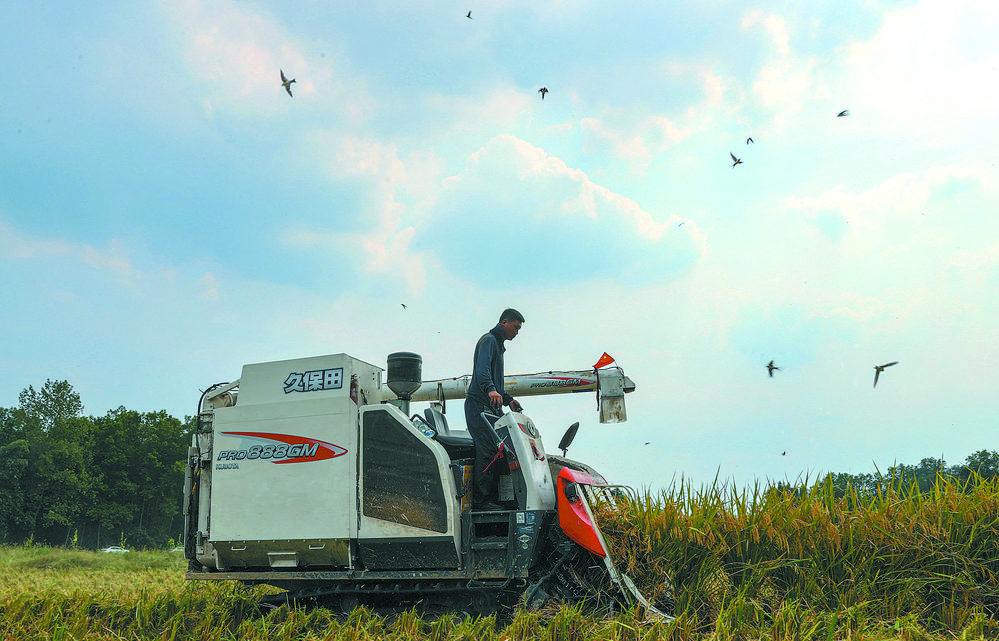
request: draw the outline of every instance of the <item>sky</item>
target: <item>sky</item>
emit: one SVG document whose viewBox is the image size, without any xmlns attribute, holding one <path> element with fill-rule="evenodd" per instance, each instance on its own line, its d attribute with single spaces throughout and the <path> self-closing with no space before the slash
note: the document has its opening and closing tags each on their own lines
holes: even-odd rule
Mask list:
<svg viewBox="0 0 999 641">
<path fill-rule="evenodd" d="M 676 484 L 798 482 L 831 472 L 868 473 L 934 456 L 956 465 L 978 449 L 995 450 L 999 307 L 999 71 L 999 4 L 910 1 L 773 2 L 442 1 L 302 2 L 180 0 L 171 2 L 3 3 L 0 49 L 7 70 L 0 94 L 0 407 L 16 407 L 20 390 L 68 379 L 93 417 L 119 407 L 193 416 L 202 389 L 239 378 L 243 364 L 342 352 L 382 367 L 391 351 L 419 352 L 425 380 L 470 374 L 473 345 L 507 306 L 521 310 L 527 322 L 505 353 L 507 374 L 586 369 L 607 351 L 634 381 L 625 423 L 600 425 L 592 394 L 524 398 L 551 453 L 569 423 L 582 424 L 568 456 L 591 464 L 613 482 L 654 490 Z M 876 386 L 873 366 L 895 361 Z M 280 70 L 295 80 L 290 97 L 281 86 Z"/>
</svg>

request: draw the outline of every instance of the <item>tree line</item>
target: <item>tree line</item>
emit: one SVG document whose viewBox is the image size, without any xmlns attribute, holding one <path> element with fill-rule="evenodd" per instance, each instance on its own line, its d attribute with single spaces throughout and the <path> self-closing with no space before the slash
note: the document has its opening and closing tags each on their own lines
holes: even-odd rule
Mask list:
<svg viewBox="0 0 999 641">
<path fill-rule="evenodd" d="M 29 541 L 47 545 L 95 548 L 115 544 L 141 548 L 160 548 L 179 541 L 183 528 L 183 480 L 188 448 L 195 425 L 195 417 L 175 418 L 163 411 L 143 413 L 119 407 L 100 417 L 83 417 L 80 396 L 67 381 L 47 380 L 39 391 L 30 386 L 19 394 L 17 407 L 0 408 L 0 544 L 19 544 Z M 938 476 L 953 477 L 966 484 L 999 476 L 999 452 L 981 450 L 970 455 L 963 464 L 950 466 L 941 458 L 923 458 L 918 465 L 895 464 L 882 473 L 863 474 L 829 473 L 821 482 L 830 483 L 839 496 L 849 490 L 875 494 L 886 482 L 923 492 L 932 488 Z"/>
<path fill-rule="evenodd" d="M 119 407 L 102 416 L 83 416 L 80 396 L 67 381 L 47 380 L 40 390 L 30 386 L 19 394 L 17 407 L 0 408 L 0 542 L 10 544 L 32 542 L 48 545 L 94 548 L 116 544 L 139 548 L 162 548 L 179 539 L 183 528 L 183 485 L 184 467 L 194 423 L 193 416 L 181 421 L 163 411 L 143 413 Z"/>
<path fill-rule="evenodd" d="M 827 475 L 824 480 L 831 484 L 837 496 L 843 496 L 850 489 L 861 494 L 877 494 L 879 490 L 889 484 L 903 492 L 929 492 L 940 477 L 954 479 L 967 489 L 984 480 L 989 480 L 999 476 L 999 452 L 982 449 L 969 455 L 962 464 L 948 465 L 943 458 L 925 457 L 916 466 L 898 463 L 889 467 L 883 472 L 855 474 L 835 473 Z"/>
</svg>

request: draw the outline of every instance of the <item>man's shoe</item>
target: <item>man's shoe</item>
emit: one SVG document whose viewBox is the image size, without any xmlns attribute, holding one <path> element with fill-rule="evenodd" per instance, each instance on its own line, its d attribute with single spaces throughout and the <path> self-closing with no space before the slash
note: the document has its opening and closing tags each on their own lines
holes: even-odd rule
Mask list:
<svg viewBox="0 0 999 641">
<path fill-rule="evenodd" d="M 494 503 L 488 502 L 473 506 L 473 511 L 502 511 L 506 509 Z"/>
</svg>

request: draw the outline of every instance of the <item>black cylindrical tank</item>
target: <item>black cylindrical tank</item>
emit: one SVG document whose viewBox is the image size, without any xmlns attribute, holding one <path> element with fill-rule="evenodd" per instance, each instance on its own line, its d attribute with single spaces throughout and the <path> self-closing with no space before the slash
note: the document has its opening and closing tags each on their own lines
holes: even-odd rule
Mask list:
<svg viewBox="0 0 999 641">
<path fill-rule="evenodd" d="M 422 357 L 418 354 L 410 352 L 396 352 L 388 355 L 387 360 L 387 375 L 386 384 L 400 398 L 407 399 L 419 388 L 422 382 Z"/>
</svg>

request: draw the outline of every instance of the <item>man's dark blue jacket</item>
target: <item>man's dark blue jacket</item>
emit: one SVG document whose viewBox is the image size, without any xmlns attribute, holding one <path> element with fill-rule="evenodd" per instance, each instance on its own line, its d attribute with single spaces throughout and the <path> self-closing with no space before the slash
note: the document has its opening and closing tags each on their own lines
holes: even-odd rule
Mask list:
<svg viewBox="0 0 999 641">
<path fill-rule="evenodd" d="M 504 407 L 514 399 L 510 394 L 506 393 L 503 387 L 504 375 L 504 366 L 505 338 L 500 323 L 481 337 L 476 344 L 473 356 L 473 373 L 466 396 L 485 406 L 490 406 L 489 392 L 494 390 L 502 394 Z"/>
</svg>

